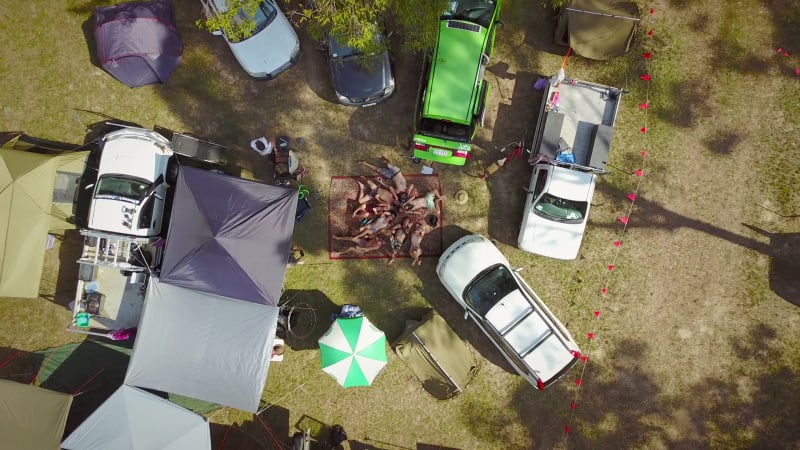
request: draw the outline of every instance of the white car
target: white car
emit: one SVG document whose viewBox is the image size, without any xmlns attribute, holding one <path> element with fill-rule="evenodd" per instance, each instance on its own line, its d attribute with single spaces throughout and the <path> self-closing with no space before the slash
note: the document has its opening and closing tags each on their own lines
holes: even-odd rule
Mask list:
<svg viewBox="0 0 800 450">
<path fill-rule="evenodd" d="M 151 237 L 160 235 L 168 182 L 174 182 L 169 174 L 173 171 L 170 162 L 174 154 L 170 142 L 156 131 L 137 128 L 124 128 L 104 136 L 100 141 L 100 156 L 96 181 L 92 184 L 88 184 L 84 189 L 93 189 L 87 221 L 90 229 L 131 236 Z"/>
<path fill-rule="evenodd" d="M 521 277 L 492 242 L 480 235 L 468 235 L 458 240 L 447 249 L 440 258 L 436 270 L 441 282 L 454 298 L 465 310 L 465 318 L 471 317 L 520 375 L 538 389 L 544 389 L 569 371 L 580 356 L 579 347 L 569 332 Z"/>
<path fill-rule="evenodd" d="M 548 164 L 540 164 L 535 167 L 526 199 L 524 212 L 518 240 L 518 247 L 524 251 L 562 260 L 572 260 L 577 258 L 586 228 L 596 180 L 596 174 Z"/>
<path fill-rule="evenodd" d="M 252 35 L 241 40 L 231 39 L 221 31 L 214 31 L 213 34 L 223 36 L 241 67 L 251 76 L 258 79 L 273 79 L 296 63 L 301 56 L 300 42 L 294 29 L 286 17 L 280 10 L 274 0 L 262 0 L 258 6 L 255 17 L 251 19 L 244 11 L 239 11 L 239 20 L 245 21 L 250 20 L 255 20 L 255 28 Z M 202 0 L 208 14 L 226 10 L 226 0 Z"/>
</svg>

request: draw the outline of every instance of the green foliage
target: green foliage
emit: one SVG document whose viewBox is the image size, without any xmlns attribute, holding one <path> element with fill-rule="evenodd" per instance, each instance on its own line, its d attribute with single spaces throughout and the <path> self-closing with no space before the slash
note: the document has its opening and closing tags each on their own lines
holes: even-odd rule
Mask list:
<svg viewBox="0 0 800 450">
<path fill-rule="evenodd" d="M 438 31 L 438 23 L 442 12 L 447 10 L 448 0 L 393 0 L 392 17 L 403 37 L 403 50 L 410 52 L 414 52 L 432 48 L 435 44 Z"/>
<path fill-rule="evenodd" d="M 224 33 L 231 42 L 235 42 L 240 41 L 252 35 L 255 29 L 256 24 L 254 20 L 243 20 L 240 14 L 242 12 L 251 19 L 254 19 L 259 5 L 263 0 L 226 0 L 226 10 L 222 11 L 215 9 L 210 0 L 203 1 L 204 17 L 197 20 L 196 26 L 201 29 L 212 32 L 217 31 Z"/>
</svg>

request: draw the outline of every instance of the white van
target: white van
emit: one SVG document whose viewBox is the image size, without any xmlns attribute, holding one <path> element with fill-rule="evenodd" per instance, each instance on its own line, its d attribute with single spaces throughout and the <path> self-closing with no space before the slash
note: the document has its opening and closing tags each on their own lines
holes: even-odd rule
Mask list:
<svg viewBox="0 0 800 450">
<path fill-rule="evenodd" d="M 252 77 L 265 80 L 273 79 L 296 63 L 299 59 L 301 54 L 300 43 L 297 35 L 291 24 L 273 0 L 262 0 L 259 4 L 254 18 L 249 17 L 244 11 L 239 11 L 238 21 L 255 20 L 255 28 L 252 35 L 241 40 L 231 39 L 220 30 L 214 31 L 213 34 L 223 36 L 241 67 Z M 227 0 L 202 0 L 205 14 L 210 17 L 219 12 L 226 11 Z"/>
</svg>

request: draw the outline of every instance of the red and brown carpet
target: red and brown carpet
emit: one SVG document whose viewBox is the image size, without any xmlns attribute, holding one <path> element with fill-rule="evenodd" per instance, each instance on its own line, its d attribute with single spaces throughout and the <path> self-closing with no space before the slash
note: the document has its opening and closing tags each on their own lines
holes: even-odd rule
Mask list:
<svg viewBox="0 0 800 450">
<path fill-rule="evenodd" d="M 367 176 L 356 177 L 352 176 L 334 176 L 331 181 L 328 211 L 329 209 L 329 252 L 345 250 L 352 245 L 349 241 L 332 240 L 331 236 L 338 236 L 353 235 L 358 227 L 360 220 L 351 216 L 357 205 L 358 188 L 357 179 L 362 178 L 378 178 Z M 422 257 L 437 257 L 441 255 L 443 248 L 442 228 L 444 220 L 444 212 L 440 201 L 439 206 L 441 212 L 438 226 L 429 232 L 424 238 L 421 245 Z M 441 194 L 441 187 L 438 175 L 408 174 L 405 176 L 409 185 L 414 185 L 418 192 L 423 193 L 435 190 Z M 368 252 L 361 255 L 350 254 L 338 257 L 331 256 L 331 259 L 370 259 L 389 258 L 391 252 L 387 242 L 380 249 Z M 410 239 L 407 239 L 396 258 L 408 258 L 408 250 Z"/>
</svg>

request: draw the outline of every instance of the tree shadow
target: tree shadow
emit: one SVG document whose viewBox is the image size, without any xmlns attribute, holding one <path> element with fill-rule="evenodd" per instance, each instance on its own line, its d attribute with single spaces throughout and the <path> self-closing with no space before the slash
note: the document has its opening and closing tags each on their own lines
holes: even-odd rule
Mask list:
<svg viewBox="0 0 800 450">
<path fill-rule="evenodd" d="M 271 406 L 259 414 L 254 414 L 251 419 L 239 424 L 224 425 L 215 423 L 210 424 L 212 448 L 219 450 L 227 449 L 232 450 L 283 450 L 291 446 L 290 422 L 290 411 L 279 406 Z"/>
</svg>

